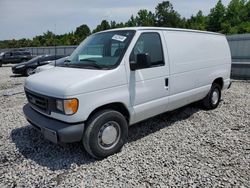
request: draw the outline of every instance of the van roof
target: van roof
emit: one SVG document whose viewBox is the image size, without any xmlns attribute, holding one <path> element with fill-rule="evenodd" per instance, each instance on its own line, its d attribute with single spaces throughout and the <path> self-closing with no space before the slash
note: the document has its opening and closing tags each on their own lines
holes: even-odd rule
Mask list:
<svg viewBox="0 0 250 188">
<path fill-rule="evenodd" d="M 198 30 L 184 29 L 178 28 L 162 27 L 127 27 L 123 28 L 119 28 L 113 29 L 102 31 L 99 33 L 104 32 L 111 31 L 128 30 L 134 30 L 138 31 L 145 30 L 153 30 L 170 31 L 176 31 L 187 32 L 202 33 L 207 34 L 220 35 L 224 36 L 224 35 L 220 33 L 204 31 Z"/>
</svg>

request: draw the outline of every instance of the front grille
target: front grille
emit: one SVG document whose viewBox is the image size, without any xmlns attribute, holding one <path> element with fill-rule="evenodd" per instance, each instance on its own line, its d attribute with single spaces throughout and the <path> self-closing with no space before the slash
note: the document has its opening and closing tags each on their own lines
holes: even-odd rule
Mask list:
<svg viewBox="0 0 250 188">
<path fill-rule="evenodd" d="M 35 108 L 38 110 L 47 114 L 49 114 L 48 105 L 48 98 L 45 97 L 38 94 L 36 94 L 32 92 L 32 93 L 28 91 L 26 91 L 26 95 L 29 103 Z"/>
</svg>

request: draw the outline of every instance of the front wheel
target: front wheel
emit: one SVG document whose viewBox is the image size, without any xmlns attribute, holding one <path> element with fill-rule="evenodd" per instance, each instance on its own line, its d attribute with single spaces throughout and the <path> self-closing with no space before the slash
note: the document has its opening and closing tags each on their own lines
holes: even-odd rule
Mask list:
<svg viewBox="0 0 250 188">
<path fill-rule="evenodd" d="M 96 158 L 104 158 L 115 153 L 119 152 L 127 140 L 128 132 L 128 124 L 124 116 L 120 113 L 116 111 L 112 110 L 104 110 L 97 113 L 89 120 L 87 124 L 87 128 L 84 134 L 83 140 L 83 144 L 86 151 L 91 155 Z"/>
<path fill-rule="evenodd" d="M 29 76 L 33 74 L 34 73 L 34 69 L 32 68 L 28 68 L 25 73 L 27 77 L 28 76 Z"/>
<path fill-rule="evenodd" d="M 217 83 L 213 83 L 210 90 L 208 94 L 202 101 L 204 107 L 209 110 L 212 109 L 213 109 L 217 108 L 220 102 L 221 98 L 221 86 L 218 84 Z"/>
</svg>

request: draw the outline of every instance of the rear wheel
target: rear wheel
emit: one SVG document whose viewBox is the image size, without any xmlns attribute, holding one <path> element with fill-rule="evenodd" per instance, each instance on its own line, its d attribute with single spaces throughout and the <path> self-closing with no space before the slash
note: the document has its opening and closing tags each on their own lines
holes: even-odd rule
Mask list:
<svg viewBox="0 0 250 188">
<path fill-rule="evenodd" d="M 96 158 L 104 158 L 115 153 L 119 152 L 124 144 L 125 144 L 127 140 L 128 130 L 128 125 L 126 120 L 124 116 L 120 113 L 116 111 L 112 110 L 104 110 L 97 113 L 89 120 L 87 124 L 87 128 L 84 134 L 83 140 L 83 144 L 87 152 L 91 155 Z"/>
<path fill-rule="evenodd" d="M 221 86 L 219 84 L 215 83 L 213 83 L 211 88 L 208 94 L 202 101 L 204 107 L 209 110 L 212 109 L 213 109 L 217 108 L 220 102 L 221 98 Z"/>
</svg>

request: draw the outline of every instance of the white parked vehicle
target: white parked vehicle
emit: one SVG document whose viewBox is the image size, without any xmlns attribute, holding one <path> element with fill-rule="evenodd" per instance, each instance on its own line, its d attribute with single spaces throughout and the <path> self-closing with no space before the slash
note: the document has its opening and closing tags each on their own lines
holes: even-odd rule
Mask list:
<svg viewBox="0 0 250 188">
<path fill-rule="evenodd" d="M 173 110 L 196 101 L 201 101 L 206 109 L 213 109 L 217 107 L 221 99 L 221 91 L 230 87 L 230 79 L 231 59 L 230 50 L 225 36 L 217 33 L 181 29 L 146 27 L 138 27 L 109 30 L 94 34 L 85 39 L 67 60 L 59 66 L 33 75 L 27 78 L 25 84 L 26 95 L 29 103 L 25 105 L 23 109 L 27 120 L 49 140 L 56 143 L 60 142 L 67 143 L 82 141 L 86 151 L 96 158 L 102 158 L 118 152 L 127 141 L 128 131 L 128 126 L 162 113 Z"/>
</svg>

